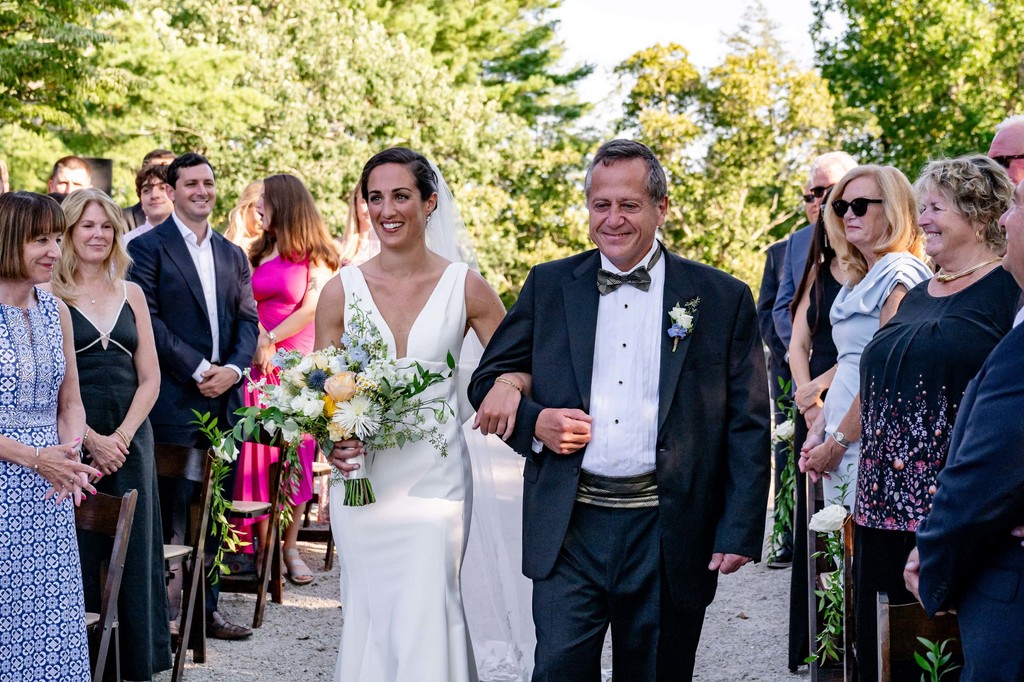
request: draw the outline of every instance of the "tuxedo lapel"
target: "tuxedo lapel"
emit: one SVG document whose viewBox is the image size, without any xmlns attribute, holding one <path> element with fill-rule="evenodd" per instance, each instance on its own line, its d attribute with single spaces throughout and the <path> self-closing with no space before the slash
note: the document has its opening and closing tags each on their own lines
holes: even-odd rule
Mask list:
<svg viewBox="0 0 1024 682">
<path fill-rule="evenodd" d="M 664 289 L 661 355 L 659 390 L 659 416 L 658 427 L 660 431 L 668 415 L 681 373 L 681 369 L 690 345 L 692 334 L 699 333 L 699 318 L 702 311 L 699 306 L 694 316 L 691 334 L 680 340 L 673 351 L 675 339 L 668 336 L 667 331 L 672 324 L 669 313 L 675 305 L 683 305 L 699 295 L 696 288 L 682 261 L 674 257 L 665 250 L 665 285 Z"/>
<path fill-rule="evenodd" d="M 177 225 L 171 217 L 157 229 L 160 229 L 164 249 L 170 259 L 174 263 L 192 294 L 208 319 L 209 315 L 199 276 L 186 244 L 178 229 Z"/>
<path fill-rule="evenodd" d="M 565 314 L 568 329 L 571 360 L 578 387 L 581 395 L 583 410 L 589 413 L 599 295 L 597 288 L 597 273 L 600 263 L 600 257 L 595 250 L 591 258 L 585 260 L 573 273 L 575 278 L 563 287 Z"/>
</svg>

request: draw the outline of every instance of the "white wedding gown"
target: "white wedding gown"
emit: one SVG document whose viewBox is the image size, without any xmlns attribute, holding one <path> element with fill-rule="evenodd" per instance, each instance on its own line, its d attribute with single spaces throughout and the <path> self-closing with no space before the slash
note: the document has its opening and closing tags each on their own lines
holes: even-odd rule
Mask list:
<svg viewBox="0 0 1024 682">
<path fill-rule="evenodd" d="M 342 636 L 334 678 L 336 682 L 473 682 L 479 679 L 462 598 L 461 572 L 470 526 L 473 491 L 472 470 L 460 419 L 456 418 L 439 425 L 430 416 L 425 426 L 436 425 L 448 441 L 448 455 L 444 458 L 427 440 L 367 455 L 366 466 L 377 502 L 361 507 L 343 506 L 343 485 L 331 489 L 330 515 L 341 567 Z M 419 362 L 427 371 L 447 371 L 446 357 L 449 352 L 459 360 L 466 324 L 464 293 L 467 265 L 457 262 L 448 266 L 409 332 L 407 360 Z M 346 320 L 350 319 L 349 307 L 356 299 L 380 330 L 393 355 L 396 344 L 357 267 L 345 267 L 340 273 L 346 294 Z M 529 662 L 514 645 L 503 648 L 486 635 L 481 641 L 492 642 L 483 652 L 496 673 L 483 679 L 524 679 Z M 486 576 L 491 583 L 482 593 L 499 595 L 485 606 L 506 621 L 522 618 L 519 603 L 506 607 L 501 597 L 503 586 L 494 584 L 494 576 Z M 453 408 L 459 403 L 457 381 L 447 381 L 430 388 L 423 397 L 443 396 Z M 503 553 L 504 541 L 484 543 L 487 567 Z"/>
</svg>

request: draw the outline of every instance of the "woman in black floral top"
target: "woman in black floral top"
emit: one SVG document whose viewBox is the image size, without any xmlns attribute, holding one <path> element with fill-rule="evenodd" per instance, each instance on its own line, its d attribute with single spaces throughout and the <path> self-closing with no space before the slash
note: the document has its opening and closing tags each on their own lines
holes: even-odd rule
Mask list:
<svg viewBox="0 0 1024 682">
<path fill-rule="evenodd" d="M 914 531 L 928 513 L 938 474 L 944 465 L 957 409 L 967 386 L 993 348 L 1011 328 L 1021 293 L 1013 279 L 1000 265 L 1006 238 L 997 221 L 1012 199 L 1013 185 L 1003 169 L 985 156 L 973 156 L 930 162 L 915 185 L 920 209 L 919 223 L 926 235 L 926 251 L 939 269 L 934 277 L 910 290 L 893 319 L 877 332 L 862 354 L 861 366 L 861 449 L 855 509 L 854 574 L 856 597 L 857 641 L 869 649 L 875 638 L 875 593 L 887 592 L 892 603 L 909 603 L 915 600 L 905 589 L 902 572 L 908 554 L 915 544 Z M 876 680 L 875 656 L 862 656 L 861 680 Z"/>
</svg>

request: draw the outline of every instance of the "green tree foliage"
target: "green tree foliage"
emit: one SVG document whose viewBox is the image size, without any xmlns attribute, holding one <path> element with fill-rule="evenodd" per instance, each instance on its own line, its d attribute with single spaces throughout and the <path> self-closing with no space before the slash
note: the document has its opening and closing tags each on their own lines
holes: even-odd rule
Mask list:
<svg viewBox="0 0 1024 682">
<path fill-rule="evenodd" d="M 702 74 L 689 60 L 688 52 L 680 45 L 656 46 L 636 53 L 618 68 L 619 74 L 634 83 L 624 107 L 623 128 L 651 146 L 666 168 L 670 183 L 670 212 L 663 230 L 666 244 L 683 255 L 716 266 L 752 284 L 759 280 L 764 260 L 764 247 L 804 220 L 799 197 L 811 158 L 832 146 L 834 122 L 831 98 L 823 81 L 813 72 L 799 68 L 783 54 L 763 7 L 757 3 L 744 18 L 737 33 L 728 40 L 729 51 L 722 63 Z"/>
<path fill-rule="evenodd" d="M 245 184 L 273 173 L 290 172 L 305 180 L 332 230 L 341 232 L 347 213 L 347 200 L 365 160 L 386 146 L 403 145 L 422 151 L 439 164 L 453 189 L 478 249 L 481 269 L 507 301 L 514 299 L 530 265 L 577 250 L 586 240 L 585 224 L 566 207 L 577 202 L 584 143 L 564 133 L 561 120 L 540 118 L 570 100 L 556 95 L 544 100 L 545 71 L 535 83 L 522 66 L 523 88 L 509 75 L 505 90 L 467 72 L 471 63 L 480 67 L 484 42 L 493 41 L 500 49 L 485 52 L 495 60 L 519 41 L 512 29 L 524 31 L 539 51 L 547 48 L 527 16 L 546 2 L 493 3 L 505 13 L 487 16 L 489 3 L 478 3 L 478 20 L 503 21 L 503 43 L 492 36 L 461 57 L 443 49 L 461 29 L 468 31 L 475 24 L 456 21 L 445 12 L 434 13 L 433 3 L 404 3 L 407 34 L 396 30 L 402 11 L 389 16 L 390 28 L 351 8 L 352 0 L 305 0 L 289 3 L 230 0 L 134 0 L 128 8 L 103 15 L 97 28 L 115 38 L 97 49 L 95 64 L 124 74 L 123 87 L 104 90 L 85 106 L 84 124 L 54 125 L 38 136 L 13 125 L 0 136 L 0 155 L 18 155 L 14 169 L 32 164 L 38 168 L 21 188 L 40 189 L 54 157 L 71 152 L 115 160 L 114 195 L 125 204 L 134 202 L 133 173 L 144 153 L 156 147 L 205 152 L 218 172 L 220 221 L 224 219 Z M 516 112 L 521 106 L 497 96 L 505 91 L 535 104 L 533 119 Z"/>
<path fill-rule="evenodd" d="M 124 0 L 35 0 L 28 2 L 13 0 L 0 0 L 0 127 L 15 122 L 28 129 L 41 130 L 50 125 L 70 126 L 79 121 L 89 98 L 100 88 L 116 86 L 118 73 L 96 69 L 88 55 L 94 47 L 109 40 L 108 36 L 92 27 L 92 17 L 124 6 Z"/>
<path fill-rule="evenodd" d="M 860 128 L 851 141 L 850 149 L 861 157 L 895 165 L 913 178 L 928 159 L 987 150 L 995 125 L 1009 113 L 1021 109 L 1024 39 L 1019 29 L 1024 19 L 1024 5 L 1017 0 L 813 0 L 817 62 L 834 95 L 846 106 L 838 114 Z"/>
<path fill-rule="evenodd" d="M 350 4 L 363 10 L 368 18 L 381 24 L 392 34 L 402 34 L 415 45 L 427 48 L 438 63 L 453 73 L 457 84 L 484 83 L 491 95 L 499 100 L 503 111 L 517 114 L 534 125 L 543 117 L 554 118 L 560 123 L 577 119 L 587 108 L 576 99 L 573 86 L 592 72 L 592 66 L 578 66 L 563 72 L 556 67 L 564 52 L 556 37 L 556 22 L 548 19 L 546 13 L 560 4 L 559 0 L 398 0 L 354 0 Z"/>
</svg>

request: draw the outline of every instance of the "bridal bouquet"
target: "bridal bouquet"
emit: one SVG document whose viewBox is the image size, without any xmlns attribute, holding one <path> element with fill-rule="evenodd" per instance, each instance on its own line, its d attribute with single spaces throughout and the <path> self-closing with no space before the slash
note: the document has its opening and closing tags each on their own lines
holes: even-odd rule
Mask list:
<svg viewBox="0 0 1024 682">
<path fill-rule="evenodd" d="M 437 422 L 443 423 L 455 412 L 444 399 L 420 397 L 426 389 L 451 377 L 456 362 L 449 352 L 447 359 L 448 373 L 429 372 L 418 363 L 403 365 L 388 356 L 387 346 L 379 330 L 356 298 L 350 304 L 351 315 L 340 348 L 333 346 L 305 355 L 297 351 L 278 351 L 273 361 L 280 371 L 280 384 L 274 385 L 262 381 L 252 384 L 260 395 L 259 406 L 243 408 L 238 413 L 244 417 L 236 427 L 237 435 L 254 432 L 258 424 L 272 434 L 280 429 L 283 440 L 296 447 L 306 433 L 315 439 L 325 453 L 330 452 L 336 442 L 354 438 L 361 440 L 371 450 L 387 449 L 426 439 L 437 449 L 442 457 L 447 456 L 447 442 L 435 426 L 426 426 L 426 415 L 432 413 Z M 361 506 L 373 503 L 376 499 L 361 456 L 350 461 L 361 465 L 346 478 L 336 471 L 332 475 L 332 485 L 343 479 L 345 487 L 345 506 Z"/>
</svg>

